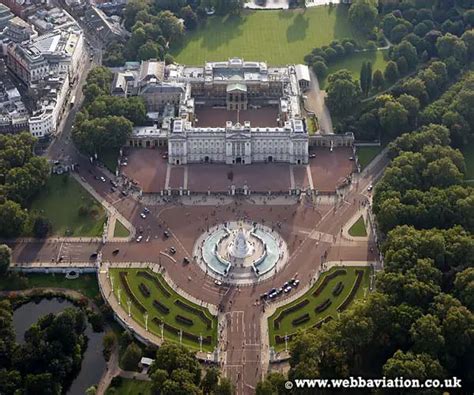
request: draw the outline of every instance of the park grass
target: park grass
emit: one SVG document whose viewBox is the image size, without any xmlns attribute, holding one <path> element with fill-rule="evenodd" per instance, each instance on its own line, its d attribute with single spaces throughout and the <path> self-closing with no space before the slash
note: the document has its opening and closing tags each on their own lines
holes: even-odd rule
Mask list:
<svg viewBox="0 0 474 395">
<path fill-rule="evenodd" d="M 349 235 L 355 237 L 365 237 L 367 236 L 367 232 L 363 217 L 361 215 L 358 220 L 354 223 L 348 231 Z"/>
<path fill-rule="evenodd" d="M 325 89 L 328 76 L 337 71 L 343 69 L 350 71 L 354 79 L 359 80 L 361 67 L 364 62 L 371 62 L 373 73 L 377 70 L 384 71 L 388 60 L 387 58 L 388 50 L 379 50 L 377 51 L 357 52 L 345 58 L 330 65 L 325 78 L 320 83 L 321 89 Z"/>
<path fill-rule="evenodd" d="M 9 290 L 7 291 L 40 288 L 63 288 L 77 291 L 92 299 L 97 298 L 100 294 L 96 275 L 92 274 L 82 274 L 76 279 L 66 279 L 65 274 L 54 273 L 50 274 L 36 273 L 28 274 L 4 276 L 0 278 L 0 290 Z"/>
<path fill-rule="evenodd" d="M 145 381 L 133 379 L 128 379 L 122 378 L 119 386 L 115 387 L 109 387 L 106 392 L 106 395 L 151 395 L 152 393 L 152 381 Z M 114 388 L 114 390 L 110 389 Z"/>
<path fill-rule="evenodd" d="M 465 179 L 468 180 L 474 180 L 474 144 L 472 141 L 471 143 L 467 145 L 461 150 L 464 156 L 466 166 L 466 170 Z"/>
<path fill-rule="evenodd" d="M 161 338 L 161 329 L 159 325 L 153 322 L 153 318 L 161 319 L 166 323 L 176 328 L 198 336 L 211 336 L 212 340 L 210 345 L 203 344 L 203 351 L 212 351 L 217 343 L 217 317 L 212 315 L 207 308 L 197 305 L 178 294 L 169 286 L 161 275 L 151 272 L 169 292 L 172 296 L 167 297 L 153 282 L 143 277 L 137 276 L 137 272 L 145 269 L 135 269 L 115 268 L 110 270 L 110 276 L 113 278 L 115 295 L 118 299 L 118 289 L 121 288 L 120 301 L 126 312 L 127 310 L 127 295 L 120 282 L 119 272 L 123 271 L 127 272 L 127 280 L 130 288 L 135 297 L 146 309 L 148 313 L 148 330 L 157 336 Z M 178 306 L 174 302 L 179 299 L 184 303 L 197 309 L 202 310 L 207 317 L 212 320 L 212 326 L 209 330 L 202 320 L 196 315 L 189 311 Z M 134 320 L 145 328 L 145 321 L 143 315 L 132 302 L 131 307 L 131 313 Z M 179 336 L 164 328 L 164 338 L 175 343 L 179 343 Z M 169 314 L 164 314 L 158 311 L 153 305 L 153 300 L 157 300 L 169 309 Z M 199 351 L 199 344 L 183 337 L 182 343 L 195 351 Z M 177 314 L 193 320 L 193 326 L 187 326 L 175 320 Z M 139 283 L 144 283 L 152 293 L 148 298 L 144 297 L 139 288 Z"/>
<path fill-rule="evenodd" d="M 118 220 L 116 220 L 115 224 L 114 233 L 114 237 L 128 237 L 130 234 L 129 230 Z"/>
<path fill-rule="evenodd" d="M 32 203 L 30 209 L 38 211 L 50 220 L 52 225 L 52 234 L 56 236 L 93 237 L 101 236 L 106 218 L 106 213 L 102 207 L 74 178 L 67 175 L 52 175 L 44 188 Z M 90 208 L 94 208 L 97 213 L 95 216 L 89 215 L 79 216 L 79 208 L 82 206 Z"/>
<path fill-rule="evenodd" d="M 330 44 L 334 39 L 352 38 L 361 44 L 365 41 L 362 36 L 353 30 L 348 20 L 348 7 L 343 5 L 331 7 L 327 6 L 309 8 L 305 10 L 290 10 L 242 11 L 241 16 L 214 16 L 206 19 L 206 22 L 195 31 L 187 33 L 180 46 L 172 48 L 171 53 L 178 63 L 189 65 L 201 65 L 206 61 L 223 61 L 233 57 L 240 57 L 250 61 L 265 61 L 272 65 L 284 65 L 294 63 L 303 63 L 305 57 L 313 48 Z"/>
<path fill-rule="evenodd" d="M 362 170 L 381 152 L 383 147 L 379 146 L 358 146 L 357 149 L 357 155 L 361 169 Z"/>
<path fill-rule="evenodd" d="M 268 320 L 268 328 L 270 339 L 270 345 L 277 351 L 281 351 L 285 349 L 285 344 L 277 344 L 275 340 L 276 335 L 283 337 L 286 335 L 290 335 L 302 330 L 307 330 L 320 321 L 330 316 L 334 318 L 337 317 L 337 309 L 344 301 L 350 292 L 355 282 L 356 277 L 355 270 L 364 270 L 364 274 L 363 279 L 354 299 L 355 300 L 364 296 L 364 288 L 368 290 L 370 270 L 368 267 L 346 267 L 347 274 L 336 277 L 330 280 L 326 286 L 318 296 L 313 296 L 313 292 L 317 289 L 324 277 L 340 267 L 335 267 L 321 275 L 316 283 L 303 295 L 294 301 L 286 305 L 277 308 L 275 312 Z M 308 299 L 309 303 L 304 307 L 285 316 L 281 322 L 280 327 L 276 330 L 274 326 L 274 320 L 279 316 L 280 312 L 287 309 L 292 306 L 297 304 L 304 299 Z M 294 327 L 291 321 L 305 313 L 309 313 L 311 319 L 305 323 Z M 321 313 L 315 313 L 314 309 L 328 298 L 332 300 L 332 304 L 326 310 Z M 332 294 L 333 289 L 340 280 L 344 285 L 343 291 L 335 298 Z"/>
</svg>

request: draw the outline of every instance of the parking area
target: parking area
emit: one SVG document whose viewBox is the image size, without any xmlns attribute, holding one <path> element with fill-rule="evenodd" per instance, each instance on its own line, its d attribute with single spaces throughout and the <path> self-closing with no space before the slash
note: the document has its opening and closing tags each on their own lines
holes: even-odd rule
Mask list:
<svg viewBox="0 0 474 395">
<path fill-rule="evenodd" d="M 349 159 L 353 155 L 351 147 L 336 148 L 331 152 L 328 147 L 317 147 L 309 151 L 317 156 L 309 161 L 311 174 L 314 188 L 323 192 L 332 192 L 352 173 L 355 167 L 355 162 Z"/>
<path fill-rule="evenodd" d="M 126 154 L 128 158 L 128 165 L 121 168 L 122 173 L 130 179 L 136 181 L 142 189 L 144 193 L 157 193 L 165 188 L 167 165 L 167 160 L 162 157 L 166 150 L 167 149 L 154 149 L 128 148 Z"/>
</svg>

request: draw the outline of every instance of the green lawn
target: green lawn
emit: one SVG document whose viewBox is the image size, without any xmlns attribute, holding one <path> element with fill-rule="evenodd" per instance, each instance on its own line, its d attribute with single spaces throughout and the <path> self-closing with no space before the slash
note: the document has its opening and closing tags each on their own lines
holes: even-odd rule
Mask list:
<svg viewBox="0 0 474 395">
<path fill-rule="evenodd" d="M 366 237 L 367 235 L 366 227 L 362 216 L 360 216 L 360 217 L 351 227 L 348 231 L 349 235 L 353 236 L 354 237 Z"/>
<path fill-rule="evenodd" d="M 360 71 L 363 63 L 370 61 L 372 64 L 372 71 L 380 70 L 383 72 L 388 62 L 386 58 L 388 51 L 384 50 L 379 51 L 358 52 L 329 66 L 326 78 L 323 79 L 320 83 L 321 89 L 324 89 L 327 81 L 327 78 L 330 74 L 342 69 L 346 69 L 351 72 L 354 78 L 358 80 L 360 76 Z"/>
<path fill-rule="evenodd" d="M 151 395 L 151 391 L 152 383 L 151 381 L 145 381 L 130 379 L 124 379 L 123 377 L 121 384 L 117 387 L 113 387 L 116 391 L 110 391 L 111 387 L 108 388 L 105 395 Z"/>
<path fill-rule="evenodd" d="M 472 142 L 461 150 L 464 156 L 466 165 L 466 172 L 465 179 L 468 180 L 474 180 L 474 143 Z"/>
<path fill-rule="evenodd" d="M 114 237 L 128 237 L 130 233 L 126 227 L 118 220 L 116 220 L 115 224 L 114 233 Z"/>
<path fill-rule="evenodd" d="M 359 298 L 364 296 L 364 289 L 368 289 L 370 269 L 367 267 L 345 267 L 346 274 L 338 276 L 330 280 L 319 295 L 315 296 L 313 294 L 323 280 L 325 276 L 340 268 L 334 268 L 327 272 L 322 274 L 316 283 L 311 287 L 309 291 L 291 303 L 278 308 L 273 315 L 269 317 L 268 322 L 270 341 L 270 345 L 274 347 L 276 351 L 282 351 L 285 347 L 284 343 L 277 344 L 275 338 L 277 335 L 282 337 L 293 334 L 300 330 L 305 330 L 310 328 L 323 319 L 337 316 L 337 309 L 343 302 L 350 293 L 355 282 L 356 277 L 355 270 L 364 270 L 363 280 L 358 289 L 355 298 Z M 308 299 L 309 303 L 303 307 L 286 315 L 282 320 L 278 329 L 275 330 L 274 321 L 279 315 L 284 310 L 299 303 L 304 299 Z M 310 314 L 310 320 L 302 324 L 295 327 L 292 323 L 293 320 L 301 316 L 306 313 Z M 315 308 L 325 301 L 328 297 L 332 301 L 331 305 L 321 313 L 316 313 Z M 332 295 L 333 290 L 339 282 L 343 283 L 344 287 L 341 293 L 337 296 Z"/>
<path fill-rule="evenodd" d="M 330 7 L 324 6 L 309 8 L 305 10 L 293 10 L 243 11 L 241 16 L 216 16 L 208 18 L 204 25 L 200 27 L 195 31 L 187 33 L 183 43 L 179 47 L 173 48 L 171 53 L 178 63 L 190 65 L 201 65 L 206 61 L 213 61 L 226 60 L 232 57 L 241 57 L 247 60 L 258 60 L 265 61 L 272 65 L 283 65 L 291 63 L 302 63 L 304 58 L 313 48 L 329 44 L 333 39 L 354 38 L 361 43 L 365 40 L 351 28 L 348 19 L 347 6 Z"/>
<path fill-rule="evenodd" d="M 357 149 L 357 155 L 361 169 L 362 170 L 382 151 L 383 147 L 381 146 L 358 146 Z"/>
<path fill-rule="evenodd" d="M 101 236 L 106 218 L 105 212 L 101 205 L 73 178 L 66 175 L 52 175 L 45 187 L 32 203 L 30 209 L 39 211 L 51 221 L 52 225 L 52 233 L 57 236 Z M 95 214 L 91 213 L 84 215 L 79 215 L 79 209 L 81 206 L 95 211 Z"/>
<path fill-rule="evenodd" d="M 96 274 L 82 274 L 76 279 L 67 280 L 64 274 L 29 274 L 28 275 L 1 277 L 0 280 L 0 290 L 19 290 L 28 288 L 44 288 L 48 287 L 57 288 L 64 288 L 78 291 L 90 298 L 94 298 L 99 295 L 99 291 Z"/>
<path fill-rule="evenodd" d="M 217 343 L 217 317 L 212 315 L 208 309 L 197 305 L 189 301 L 178 294 L 166 283 L 162 276 L 149 271 L 169 292 L 171 296 L 167 296 L 152 280 L 136 275 L 141 269 L 133 269 L 118 268 L 109 270 L 114 282 L 114 292 L 118 299 L 118 289 L 121 288 L 120 297 L 122 306 L 127 310 L 127 295 L 123 287 L 119 276 L 119 272 L 123 271 L 127 272 L 127 281 L 132 292 L 135 297 L 146 309 L 149 315 L 148 322 L 148 327 L 149 331 L 161 337 L 161 329 L 159 324 L 153 322 L 153 318 L 163 319 L 164 323 L 192 334 L 198 336 L 202 335 L 204 337 L 211 336 L 211 343 L 207 345 L 203 343 L 203 351 L 212 351 Z M 203 311 L 206 317 L 211 320 L 211 328 L 208 329 L 206 325 L 200 317 L 195 313 L 175 304 L 176 299 L 196 309 Z M 131 307 L 131 313 L 133 317 L 140 325 L 145 326 L 144 315 L 132 302 Z M 179 342 L 179 336 L 166 328 L 164 328 L 164 338 L 174 342 Z M 182 343 L 195 350 L 199 350 L 199 341 L 194 341 L 183 336 Z M 160 311 L 152 304 L 155 299 L 170 310 L 167 314 Z M 192 325 L 186 325 L 176 320 L 176 315 L 179 315 L 192 320 Z M 140 283 L 145 284 L 151 293 L 149 297 L 145 297 L 141 292 L 139 287 Z"/>
</svg>

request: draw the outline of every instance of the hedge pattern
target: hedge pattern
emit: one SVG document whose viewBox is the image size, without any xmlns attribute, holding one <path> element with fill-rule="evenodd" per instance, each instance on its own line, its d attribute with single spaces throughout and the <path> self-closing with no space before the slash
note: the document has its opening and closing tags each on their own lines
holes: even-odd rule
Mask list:
<svg viewBox="0 0 474 395">
<path fill-rule="evenodd" d="M 148 298 L 150 295 L 150 291 L 148 287 L 143 283 L 140 283 L 139 286 L 140 291 L 144 297 Z"/>
<path fill-rule="evenodd" d="M 344 285 L 341 280 L 334 288 L 332 292 L 333 296 L 337 297 L 341 293 L 344 288 Z"/>
<path fill-rule="evenodd" d="M 286 316 L 302 308 L 308 304 L 309 304 L 309 300 L 308 299 L 304 299 L 298 303 L 286 309 L 281 311 L 277 318 L 274 321 L 274 327 L 277 331 L 279 329 L 281 322 Z"/>
<path fill-rule="evenodd" d="M 193 334 L 185 331 L 182 331 L 182 336 L 187 339 L 199 344 L 199 336 Z M 170 332 L 176 335 L 177 336 L 179 336 L 179 329 L 178 329 L 173 326 L 166 323 L 163 323 L 165 329 Z M 212 342 L 212 337 L 208 335 L 209 336 L 203 337 L 203 344 L 211 344 Z M 152 321 L 158 326 L 162 324 L 162 321 L 156 317 L 154 317 Z"/>
<path fill-rule="evenodd" d="M 291 321 L 293 326 L 297 326 L 302 324 L 310 320 L 310 318 L 309 313 L 305 313 L 305 314 Z"/>
<path fill-rule="evenodd" d="M 313 296 L 317 297 L 325 288 L 330 281 L 336 277 L 340 275 L 344 275 L 348 272 L 344 269 L 338 269 L 333 272 L 325 276 L 323 280 L 317 288 L 313 293 Z"/>
<path fill-rule="evenodd" d="M 331 299 L 328 298 L 323 302 L 314 308 L 316 313 L 320 313 L 326 310 L 332 303 Z"/>
<path fill-rule="evenodd" d="M 120 271 L 119 274 L 122 286 L 124 289 L 128 297 L 135 306 L 142 314 L 146 312 L 146 308 L 138 301 L 131 290 L 127 279 L 127 272 Z"/>
<path fill-rule="evenodd" d="M 177 322 L 181 323 L 185 325 L 190 326 L 194 325 L 194 321 L 188 318 L 178 314 L 175 318 Z"/>
<path fill-rule="evenodd" d="M 209 330 L 212 326 L 212 322 L 205 314 L 203 310 L 194 307 L 184 302 L 179 299 L 176 299 L 174 303 L 178 306 L 194 314 L 200 318 L 207 327 Z"/>
<path fill-rule="evenodd" d="M 169 309 L 169 308 L 158 301 L 157 300 L 153 300 L 153 306 L 159 311 L 164 314 L 168 314 L 170 310 Z"/>
<path fill-rule="evenodd" d="M 349 294 L 343 302 L 337 309 L 340 312 L 344 311 L 349 305 L 353 300 L 358 290 L 363 279 L 364 274 L 364 270 L 356 270 L 356 274 L 357 276 L 354 284 Z"/>
<path fill-rule="evenodd" d="M 168 289 L 164 286 L 158 278 L 157 276 L 151 274 L 150 272 L 146 271 L 137 271 L 136 275 L 147 279 L 148 280 L 152 281 L 162 292 L 166 297 L 170 297 L 172 295 L 171 294 Z"/>
</svg>

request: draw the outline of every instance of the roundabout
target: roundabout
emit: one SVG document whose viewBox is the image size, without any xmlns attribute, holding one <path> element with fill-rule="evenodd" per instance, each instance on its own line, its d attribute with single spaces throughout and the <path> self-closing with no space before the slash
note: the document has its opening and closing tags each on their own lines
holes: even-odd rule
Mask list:
<svg viewBox="0 0 474 395">
<path fill-rule="evenodd" d="M 256 222 L 230 221 L 210 228 L 208 232 L 202 233 L 195 243 L 193 251 L 194 260 L 198 263 L 202 270 L 216 279 L 229 284 L 248 285 L 264 280 L 278 272 L 288 262 L 288 247 L 282 236 L 272 228 Z"/>
</svg>

